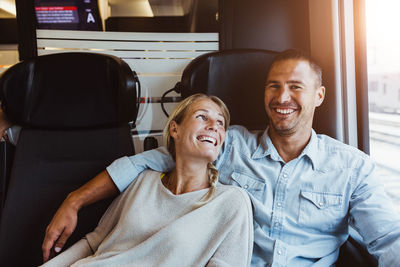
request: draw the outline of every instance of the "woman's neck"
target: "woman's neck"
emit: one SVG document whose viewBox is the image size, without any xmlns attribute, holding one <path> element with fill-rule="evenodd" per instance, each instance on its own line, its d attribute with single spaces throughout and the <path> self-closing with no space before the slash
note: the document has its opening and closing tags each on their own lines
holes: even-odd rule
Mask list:
<svg viewBox="0 0 400 267">
<path fill-rule="evenodd" d="M 192 164 L 194 163 L 188 164 L 181 160 L 177 159 L 176 162 L 176 167 L 167 175 L 167 179 L 163 178 L 163 183 L 173 194 L 177 195 L 204 189 L 209 187 L 208 170 L 207 164 L 198 164 L 200 163 Z"/>
</svg>

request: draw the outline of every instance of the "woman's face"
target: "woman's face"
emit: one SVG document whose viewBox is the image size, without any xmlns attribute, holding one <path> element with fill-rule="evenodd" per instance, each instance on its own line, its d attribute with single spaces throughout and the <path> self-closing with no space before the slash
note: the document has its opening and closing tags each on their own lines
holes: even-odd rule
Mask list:
<svg viewBox="0 0 400 267">
<path fill-rule="evenodd" d="M 174 138 L 176 153 L 176 157 L 184 157 L 184 159 L 192 159 L 198 161 L 204 160 L 207 163 L 215 160 L 225 139 L 225 120 L 221 110 L 218 105 L 211 100 L 206 98 L 197 100 L 190 106 L 184 119 L 179 126 L 175 121 L 171 121 L 170 134 Z"/>
</svg>

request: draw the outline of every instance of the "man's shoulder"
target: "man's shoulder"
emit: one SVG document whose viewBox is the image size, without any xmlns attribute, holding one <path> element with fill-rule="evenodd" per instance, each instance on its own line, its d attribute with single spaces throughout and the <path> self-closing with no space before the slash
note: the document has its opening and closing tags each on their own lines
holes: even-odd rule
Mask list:
<svg viewBox="0 0 400 267">
<path fill-rule="evenodd" d="M 228 137 L 235 141 L 239 142 L 252 143 L 257 144 L 259 138 L 263 133 L 265 131 L 249 131 L 246 127 L 238 125 L 233 125 L 229 127 L 227 134 Z"/>
<path fill-rule="evenodd" d="M 331 160 L 337 160 L 343 162 L 357 162 L 365 160 L 370 160 L 368 155 L 362 151 L 355 147 L 344 143 L 338 140 L 326 135 L 322 134 L 317 134 L 317 148 L 321 155 L 325 154 Z"/>
</svg>

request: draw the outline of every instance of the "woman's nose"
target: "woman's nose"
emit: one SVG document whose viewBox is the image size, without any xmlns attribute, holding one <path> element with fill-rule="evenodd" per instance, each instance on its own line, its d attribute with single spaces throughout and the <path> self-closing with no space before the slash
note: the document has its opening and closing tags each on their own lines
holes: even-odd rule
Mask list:
<svg viewBox="0 0 400 267">
<path fill-rule="evenodd" d="M 217 121 L 213 120 L 209 120 L 209 122 L 207 126 L 207 129 L 213 131 L 217 131 Z"/>
</svg>

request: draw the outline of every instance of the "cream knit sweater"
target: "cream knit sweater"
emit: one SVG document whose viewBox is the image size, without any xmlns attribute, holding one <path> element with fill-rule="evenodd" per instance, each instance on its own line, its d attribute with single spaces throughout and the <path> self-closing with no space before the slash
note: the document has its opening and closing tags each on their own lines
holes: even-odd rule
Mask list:
<svg viewBox="0 0 400 267">
<path fill-rule="evenodd" d="M 218 184 L 216 194 L 212 200 L 199 208 L 194 208 L 194 204 L 206 194 L 208 189 L 191 192 L 179 195 L 175 195 L 165 188 L 160 179 L 160 173 L 148 170 L 142 173 L 110 206 L 100 221 L 97 228 L 83 239 L 49 262 L 44 266 L 68 266 L 75 262 L 72 266 L 200 266 L 250 266 L 253 242 L 253 222 L 251 204 L 246 192 L 236 187 Z"/>
</svg>

